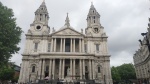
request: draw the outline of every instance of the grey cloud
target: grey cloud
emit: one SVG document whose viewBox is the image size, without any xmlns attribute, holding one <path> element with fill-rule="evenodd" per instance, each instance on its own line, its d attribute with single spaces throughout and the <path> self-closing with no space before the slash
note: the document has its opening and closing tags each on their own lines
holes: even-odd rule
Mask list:
<svg viewBox="0 0 150 84">
<path fill-rule="evenodd" d="M 149 7 L 150 2 L 147 0 L 114 0 L 116 1 L 108 0 L 94 0 L 94 5 L 98 12 L 100 13 L 101 17 L 100 21 L 102 26 L 104 26 L 106 34 L 109 36 L 108 41 L 109 53 L 110 51 L 111 57 L 111 66 L 115 66 L 119 65 L 123 63 L 129 63 L 133 62 L 133 55 L 138 48 L 139 44 L 138 40 L 143 38 L 140 34 L 142 32 L 146 32 L 147 30 L 148 18 L 150 14 L 149 11 L 150 5 Z M 89 11 L 90 5 L 91 4 L 90 0 L 45 0 L 48 10 L 50 18 L 49 22 L 49 26 L 52 28 L 53 26 L 57 30 L 63 26 L 65 22 L 66 14 L 68 11 L 70 20 L 71 26 L 79 31 L 80 31 L 81 28 L 85 29 L 86 27 L 86 18 Z M 43 0 L 1 0 L 2 3 L 7 6 L 13 9 L 15 13 L 14 12 L 16 19 L 17 17 L 17 24 L 23 29 L 25 33 L 22 36 L 22 40 L 20 44 L 19 45 L 21 48 L 19 54 L 15 54 L 13 58 L 11 60 L 16 62 L 19 65 L 21 62 L 21 54 L 23 51 L 25 43 L 25 35 L 24 35 L 30 27 L 30 24 L 33 22 L 34 18 L 34 13 L 36 10 L 40 5 L 42 1 Z"/>
</svg>

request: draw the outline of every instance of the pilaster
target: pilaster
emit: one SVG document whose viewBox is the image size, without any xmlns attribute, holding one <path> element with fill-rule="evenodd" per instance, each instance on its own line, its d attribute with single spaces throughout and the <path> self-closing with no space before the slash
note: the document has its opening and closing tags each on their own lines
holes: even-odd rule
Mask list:
<svg viewBox="0 0 150 84">
<path fill-rule="evenodd" d="M 45 70 L 45 59 L 43 59 L 43 63 L 42 70 L 42 79 L 44 79 L 44 75 L 46 74 L 44 74 Z"/>
</svg>

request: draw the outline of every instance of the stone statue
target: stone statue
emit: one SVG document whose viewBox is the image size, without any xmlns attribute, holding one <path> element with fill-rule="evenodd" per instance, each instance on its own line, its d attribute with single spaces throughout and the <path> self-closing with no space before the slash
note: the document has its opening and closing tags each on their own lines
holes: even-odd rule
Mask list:
<svg viewBox="0 0 150 84">
<path fill-rule="evenodd" d="M 52 29 L 52 32 L 55 32 L 54 26 Z"/>
<path fill-rule="evenodd" d="M 68 66 L 67 71 L 67 76 L 71 75 L 70 74 L 70 68 Z"/>
</svg>

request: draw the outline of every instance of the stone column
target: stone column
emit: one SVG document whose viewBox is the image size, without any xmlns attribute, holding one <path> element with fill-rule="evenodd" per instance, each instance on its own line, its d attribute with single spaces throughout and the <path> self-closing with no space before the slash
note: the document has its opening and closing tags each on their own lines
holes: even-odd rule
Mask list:
<svg viewBox="0 0 150 84">
<path fill-rule="evenodd" d="M 81 80 L 83 75 L 82 72 L 82 60 L 80 58 L 79 60 L 80 64 L 79 62 L 80 66 L 80 78 Z"/>
<path fill-rule="evenodd" d="M 52 76 L 52 59 L 50 59 L 49 66 L 49 78 L 53 79 L 51 78 Z"/>
<path fill-rule="evenodd" d="M 54 52 L 56 52 L 56 38 L 54 38 Z"/>
<path fill-rule="evenodd" d="M 73 59 L 73 76 L 77 75 L 76 74 L 76 70 L 74 69 L 76 69 L 75 66 L 75 59 Z M 72 78 L 75 79 L 75 77 Z"/>
<path fill-rule="evenodd" d="M 42 65 L 42 60 L 40 58 L 39 62 L 38 73 L 38 79 L 41 79 L 41 75 Z"/>
<path fill-rule="evenodd" d="M 70 59 L 70 75 L 72 76 L 73 69 L 72 68 L 72 59 Z M 72 77 L 71 76 L 71 78 L 72 78 Z"/>
<path fill-rule="evenodd" d="M 83 59 L 83 76 L 84 74 L 83 79 L 85 79 L 85 59 Z"/>
<path fill-rule="evenodd" d="M 55 59 L 53 59 L 53 68 L 51 69 L 53 69 L 52 73 L 53 77 L 52 77 L 54 80 L 55 76 Z"/>
<path fill-rule="evenodd" d="M 70 45 L 70 49 L 71 51 L 69 52 L 72 52 L 72 48 L 73 50 L 72 45 L 72 37 L 71 39 Z"/>
<path fill-rule="evenodd" d="M 64 53 L 65 51 L 65 37 L 64 39 L 63 50 Z"/>
<path fill-rule="evenodd" d="M 82 50 L 81 43 L 81 39 L 79 39 L 79 50 L 80 54 Z"/>
<path fill-rule="evenodd" d="M 44 79 L 45 73 L 44 74 L 45 70 L 45 59 L 43 59 L 42 71 L 42 79 Z"/>
<path fill-rule="evenodd" d="M 65 59 L 63 59 L 63 63 L 62 70 L 62 79 L 64 79 L 64 75 L 65 63 Z"/>
<path fill-rule="evenodd" d="M 53 52 L 53 44 L 54 46 L 53 42 L 53 38 L 52 37 L 51 44 L 51 52 Z"/>
<path fill-rule="evenodd" d="M 74 39 L 73 42 L 74 40 L 73 45 L 73 49 L 75 53 L 75 37 Z"/>
<path fill-rule="evenodd" d="M 95 79 L 95 67 L 94 58 L 92 61 L 92 69 L 93 75 L 93 79 Z"/>
<path fill-rule="evenodd" d="M 60 50 L 61 53 L 62 51 L 62 37 L 61 39 Z"/>
<path fill-rule="evenodd" d="M 84 39 L 82 39 L 82 51 L 84 54 Z"/>
<path fill-rule="evenodd" d="M 91 59 L 89 59 L 89 78 L 91 79 L 92 78 L 91 69 Z"/>
<path fill-rule="evenodd" d="M 59 79 L 61 79 L 61 75 L 62 67 L 61 69 L 62 64 L 60 63 L 62 63 L 62 59 L 60 59 L 59 64 Z"/>
</svg>

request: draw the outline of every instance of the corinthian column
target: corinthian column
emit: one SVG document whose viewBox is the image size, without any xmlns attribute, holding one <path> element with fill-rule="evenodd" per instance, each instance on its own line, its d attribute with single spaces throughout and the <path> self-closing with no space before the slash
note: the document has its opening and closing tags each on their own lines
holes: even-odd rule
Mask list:
<svg viewBox="0 0 150 84">
<path fill-rule="evenodd" d="M 63 61 L 62 68 L 62 79 L 64 79 L 64 75 L 65 63 L 65 59 L 61 60 Z"/>
<path fill-rule="evenodd" d="M 53 59 L 53 70 L 52 74 L 53 76 L 53 80 L 55 77 L 55 59 Z"/>
<path fill-rule="evenodd" d="M 84 39 L 82 39 L 82 51 L 84 54 Z"/>
<path fill-rule="evenodd" d="M 79 62 L 80 66 L 80 79 L 82 79 L 82 60 L 80 58 L 79 60 L 80 64 Z"/>
<path fill-rule="evenodd" d="M 62 59 L 60 59 L 59 64 L 59 79 L 61 79 L 61 74 L 62 68 L 61 67 L 62 63 L 61 65 L 62 61 Z"/>
<path fill-rule="evenodd" d="M 92 61 L 92 69 L 93 75 L 93 79 L 95 79 L 95 69 L 94 58 Z"/>
<path fill-rule="evenodd" d="M 83 59 L 83 76 L 84 74 L 83 79 L 85 79 L 85 59 Z"/>
<path fill-rule="evenodd" d="M 81 39 L 79 39 L 79 50 L 80 54 L 82 50 L 81 42 Z"/>
<path fill-rule="evenodd" d="M 61 53 L 62 51 L 62 37 L 61 39 L 60 50 Z"/>
<path fill-rule="evenodd" d="M 74 49 L 73 49 L 75 53 L 75 39 L 74 37 L 74 41 L 73 44 L 74 46 L 73 47 Z"/>
<path fill-rule="evenodd" d="M 89 78 L 92 79 L 92 78 L 91 75 L 92 77 L 91 70 L 91 59 L 89 59 Z"/>
<path fill-rule="evenodd" d="M 65 37 L 64 39 L 63 50 L 64 53 L 65 51 Z"/>
<path fill-rule="evenodd" d="M 77 75 L 76 74 L 75 62 L 75 59 L 73 59 L 73 76 Z M 75 77 L 72 78 L 75 79 Z"/>
<path fill-rule="evenodd" d="M 57 47 L 56 43 L 56 39 L 55 37 L 54 44 L 54 52 L 56 52 L 56 45 Z"/>
<path fill-rule="evenodd" d="M 52 60 L 50 58 L 49 67 L 49 75 L 50 79 L 51 77 L 52 73 L 51 75 L 52 71 Z"/>
<path fill-rule="evenodd" d="M 51 44 L 51 52 L 53 52 L 53 44 L 54 46 L 53 42 L 53 38 L 52 37 Z"/>
<path fill-rule="evenodd" d="M 70 74 L 72 77 L 72 70 L 73 72 L 72 65 L 72 59 L 70 59 Z"/>
<path fill-rule="evenodd" d="M 72 37 L 71 39 L 70 46 L 71 44 L 70 49 L 71 51 L 69 52 L 72 52 Z"/>
</svg>

